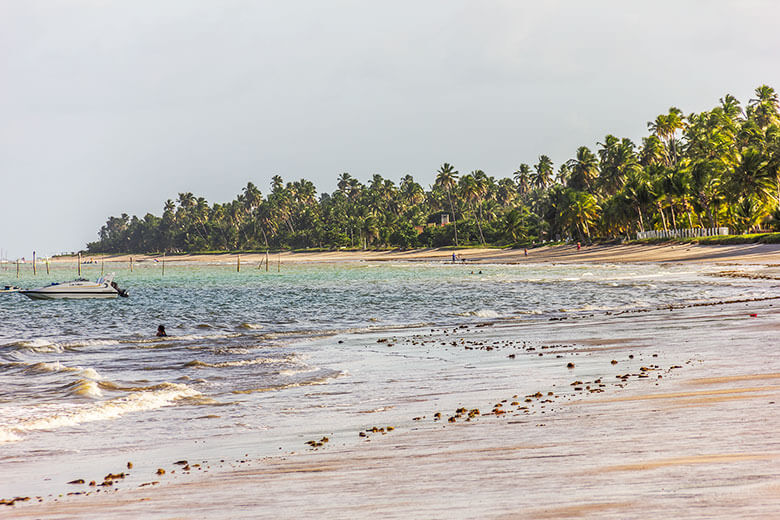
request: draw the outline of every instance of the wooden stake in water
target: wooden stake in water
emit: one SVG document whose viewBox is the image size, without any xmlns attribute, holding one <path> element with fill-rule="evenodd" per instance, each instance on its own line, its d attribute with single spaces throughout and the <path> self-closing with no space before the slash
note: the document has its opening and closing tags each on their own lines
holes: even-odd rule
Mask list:
<svg viewBox="0 0 780 520">
<path fill-rule="evenodd" d="M 78 256 L 78 272 L 79 278 L 81 275 L 81 254 L 79 251 Z"/>
<path fill-rule="evenodd" d="M 165 272 L 165 253 L 163 253 L 162 258 L 162 276 L 164 276 Z"/>
<path fill-rule="evenodd" d="M 237 257 L 237 272 L 240 272 L 240 265 L 241 267 L 240 258 L 240 254 L 238 254 Z"/>
<path fill-rule="evenodd" d="M 269 252 L 270 251 L 266 250 L 265 260 L 265 264 L 266 272 L 270 271 L 269 270 Z"/>
<path fill-rule="evenodd" d="M 280 272 L 281 260 L 281 252 L 279 252 L 278 259 L 278 263 L 277 268 L 278 266 L 277 272 Z"/>
<path fill-rule="evenodd" d="M 33 274 L 36 275 L 37 275 L 36 261 L 36 251 L 33 251 L 32 257 L 33 269 Z"/>
<path fill-rule="evenodd" d="M 16 263 L 16 278 L 19 278 L 19 261 L 17 258 Z"/>
<path fill-rule="evenodd" d="M 133 259 L 132 255 L 129 259 L 129 262 L 130 272 L 133 272 Z"/>
<path fill-rule="evenodd" d="M 48 276 L 50 273 L 49 258 L 46 258 L 46 262 L 45 260 L 46 266 L 46 272 Z"/>
</svg>

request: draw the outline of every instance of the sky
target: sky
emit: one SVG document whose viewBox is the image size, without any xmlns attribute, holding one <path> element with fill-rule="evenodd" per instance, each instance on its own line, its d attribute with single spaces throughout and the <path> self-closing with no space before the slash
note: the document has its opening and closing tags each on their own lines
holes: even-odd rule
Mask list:
<svg viewBox="0 0 780 520">
<path fill-rule="evenodd" d="M 647 122 L 676 105 L 686 113 L 710 109 L 728 92 L 747 104 L 757 86 L 767 84 L 780 90 L 780 4 L 772 0 L 626 2 L 618 0 L 525 1 L 521 0 L 272 1 L 190 0 L 107 2 L 102 0 L 18 1 L 0 1 L 0 255 L 10 259 L 82 250 L 111 215 L 161 213 L 165 200 L 190 191 L 212 203 L 232 200 L 250 180 L 267 194 L 272 176 L 312 180 L 321 192 L 331 192 L 343 171 L 366 182 L 375 173 L 397 181 L 408 173 L 427 188 L 442 162 L 451 162 L 462 174 L 479 168 L 498 178 L 512 175 L 521 163 L 533 164 L 545 153 L 557 165 L 573 156 L 578 145 L 596 146 L 609 133 L 639 142 L 647 133 Z"/>
</svg>

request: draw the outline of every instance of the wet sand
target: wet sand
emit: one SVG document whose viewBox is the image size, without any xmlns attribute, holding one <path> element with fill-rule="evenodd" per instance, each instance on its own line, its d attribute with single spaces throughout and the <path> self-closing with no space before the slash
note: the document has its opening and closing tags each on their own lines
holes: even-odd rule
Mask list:
<svg viewBox="0 0 780 520">
<path fill-rule="evenodd" d="M 452 364 L 433 376 L 459 383 L 461 390 L 443 395 L 420 392 L 364 416 L 365 429 L 347 432 L 351 440 L 325 442 L 322 446 L 276 457 L 236 459 L 183 472 L 173 461 L 149 460 L 135 464 L 146 480 L 160 483 L 141 487 L 138 483 L 86 496 L 55 497 L 6 507 L 1 513 L 8 518 L 251 518 L 262 517 L 285 518 L 535 518 L 776 518 L 780 512 L 780 412 L 780 360 L 773 339 L 759 325 L 780 324 L 780 308 L 775 300 L 688 308 L 621 316 L 598 315 L 547 324 L 499 323 L 448 332 L 446 340 L 469 362 Z M 400 349 L 424 336 L 420 330 L 381 347 Z M 538 363 L 513 370 L 510 359 L 521 360 Z M 411 365 L 409 378 L 426 378 Z M 168 470 L 164 476 L 152 474 L 157 464 Z"/>
<path fill-rule="evenodd" d="M 546 246 L 528 249 L 528 255 L 521 249 L 470 248 L 454 250 L 460 261 L 465 259 L 467 263 L 571 263 L 627 263 L 682 262 L 739 264 L 780 264 L 780 244 L 704 245 L 685 244 L 675 245 L 667 244 L 657 245 L 633 244 L 629 245 L 607 245 L 583 246 L 579 251 L 575 245 Z M 270 255 L 269 262 L 272 270 L 281 259 L 282 264 L 306 262 L 389 261 L 451 261 L 453 250 L 432 248 L 403 251 L 377 251 L 289 252 Z M 236 264 L 238 254 L 219 254 L 189 255 L 166 255 L 166 263 L 217 263 Z M 127 263 L 132 256 L 134 261 L 153 262 L 158 255 L 94 255 L 82 258 L 98 261 Z M 240 254 L 241 262 L 245 268 L 265 262 L 265 254 Z M 56 257 L 53 262 L 74 262 L 76 257 Z"/>
</svg>

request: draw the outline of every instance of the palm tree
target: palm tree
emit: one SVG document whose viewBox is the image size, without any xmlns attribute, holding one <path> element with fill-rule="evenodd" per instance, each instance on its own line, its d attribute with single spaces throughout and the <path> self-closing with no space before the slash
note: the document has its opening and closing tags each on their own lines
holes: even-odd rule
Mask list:
<svg viewBox="0 0 780 520">
<path fill-rule="evenodd" d="M 590 230 L 598 218 L 600 209 L 601 209 L 593 195 L 585 192 L 573 190 L 568 190 L 567 194 L 569 201 L 568 207 L 565 208 L 562 215 L 562 219 L 565 225 L 573 227 L 579 236 L 581 240 L 590 239 Z"/>
<path fill-rule="evenodd" d="M 775 189 L 775 176 L 768 166 L 768 162 L 760 151 L 753 148 L 749 148 L 743 151 L 739 158 L 738 164 L 729 172 L 726 188 L 727 195 L 734 203 L 750 195 L 762 203 L 772 196 Z"/>
<path fill-rule="evenodd" d="M 598 181 L 601 190 L 604 195 L 612 195 L 622 188 L 628 174 L 638 169 L 639 165 L 634 143 L 628 138 L 619 139 L 612 135 L 606 135 L 604 143 L 598 143 L 602 147 L 598 152 L 600 173 Z"/>
<path fill-rule="evenodd" d="M 528 164 L 522 163 L 519 167 L 514 173 L 514 179 L 517 184 L 518 188 L 519 194 L 522 195 L 526 194 L 529 190 L 531 185 L 531 169 Z"/>
<path fill-rule="evenodd" d="M 476 178 L 481 173 L 483 177 L 485 173 L 478 170 L 462 177 L 460 182 L 461 188 L 461 195 L 468 203 L 477 222 L 481 242 L 484 246 L 485 243 L 481 225 L 480 216 L 476 209 L 484 192 L 484 183 Z"/>
<path fill-rule="evenodd" d="M 527 234 L 527 208 L 514 208 L 504 216 L 503 226 L 503 230 L 505 238 L 514 243 L 518 242 L 522 238 L 526 238 Z"/>
<path fill-rule="evenodd" d="M 642 231 L 646 230 L 643 209 L 651 204 L 654 198 L 651 186 L 645 177 L 639 172 L 634 172 L 628 177 L 622 193 L 633 205 L 637 213 L 639 224 L 639 230 Z"/>
<path fill-rule="evenodd" d="M 453 166 L 448 163 L 443 163 L 437 173 L 435 184 L 444 189 L 447 194 L 451 211 L 452 213 L 455 237 L 455 245 L 458 246 L 458 238 L 456 218 L 451 192 L 455 186 L 458 178 L 459 173 L 455 170 Z"/>
<path fill-rule="evenodd" d="M 773 123 L 778 122 L 778 96 L 774 89 L 766 85 L 763 85 L 755 89 L 756 98 L 750 100 L 748 105 L 749 111 L 749 116 L 753 116 L 759 126 L 763 129 Z"/>
<path fill-rule="evenodd" d="M 551 181 L 553 173 L 553 164 L 550 158 L 544 154 L 539 157 L 539 162 L 534 167 L 534 172 L 532 179 L 533 184 L 538 187 L 544 189 Z"/>
<path fill-rule="evenodd" d="M 698 160 L 692 164 L 690 169 L 691 181 L 691 191 L 694 195 L 699 206 L 703 209 L 707 216 L 710 227 L 717 227 L 717 220 L 712 210 L 712 203 L 718 199 L 720 195 L 721 176 L 717 170 L 717 162 L 713 160 Z"/>
<path fill-rule="evenodd" d="M 517 186 L 511 178 L 503 178 L 498 181 L 495 195 L 496 201 L 502 206 L 508 206 L 514 202 L 517 197 Z"/>
<path fill-rule="evenodd" d="M 643 139 L 641 148 L 639 154 L 639 163 L 643 166 L 647 166 L 653 164 L 657 164 L 662 162 L 664 158 L 665 150 L 663 142 L 655 135 L 652 135 Z"/>
<path fill-rule="evenodd" d="M 597 157 L 585 146 L 580 146 L 576 152 L 576 158 L 570 159 L 567 163 L 571 172 L 568 184 L 572 189 L 592 193 L 592 188 L 599 174 Z"/>
<path fill-rule="evenodd" d="M 739 232 L 748 232 L 758 225 L 768 213 L 764 204 L 754 196 L 746 196 L 741 198 L 734 204 L 730 208 L 732 226 Z"/>
</svg>

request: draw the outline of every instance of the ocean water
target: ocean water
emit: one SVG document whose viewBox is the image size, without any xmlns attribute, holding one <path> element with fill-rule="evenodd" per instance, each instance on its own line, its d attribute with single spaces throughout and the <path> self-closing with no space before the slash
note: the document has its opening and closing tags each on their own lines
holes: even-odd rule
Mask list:
<svg viewBox="0 0 780 520">
<path fill-rule="evenodd" d="M 463 383 L 460 375 L 504 364 L 507 355 L 475 358 L 471 351 L 455 354 L 449 351 L 449 332 L 489 322 L 530 326 L 566 318 L 606 316 L 621 312 L 776 296 L 776 284 L 766 280 L 715 276 L 726 268 L 712 265 L 453 265 L 441 263 L 356 263 L 283 265 L 280 273 L 245 265 L 240 273 L 228 265 L 167 265 L 164 277 L 158 264 L 139 264 L 131 274 L 125 265 L 111 267 L 120 286 L 129 290 L 130 299 L 34 301 L 17 294 L 0 294 L 0 497 L 16 494 L 60 493 L 67 477 L 78 470 L 117 469 L 119 462 L 139 457 L 146 460 L 194 457 L 262 456 L 305 449 L 303 441 L 320 432 L 346 437 L 378 414 L 396 420 L 392 412 L 425 413 L 421 396 L 446 396 Z M 74 278 L 73 267 L 57 266 L 49 276 L 27 273 L 17 281 L 14 269 L 0 270 L 0 283 L 33 287 Z M 155 338 L 156 325 L 165 324 L 169 337 Z M 100 266 L 89 266 L 83 276 L 97 278 Z M 474 380 L 491 390 L 489 378 Z"/>
</svg>

